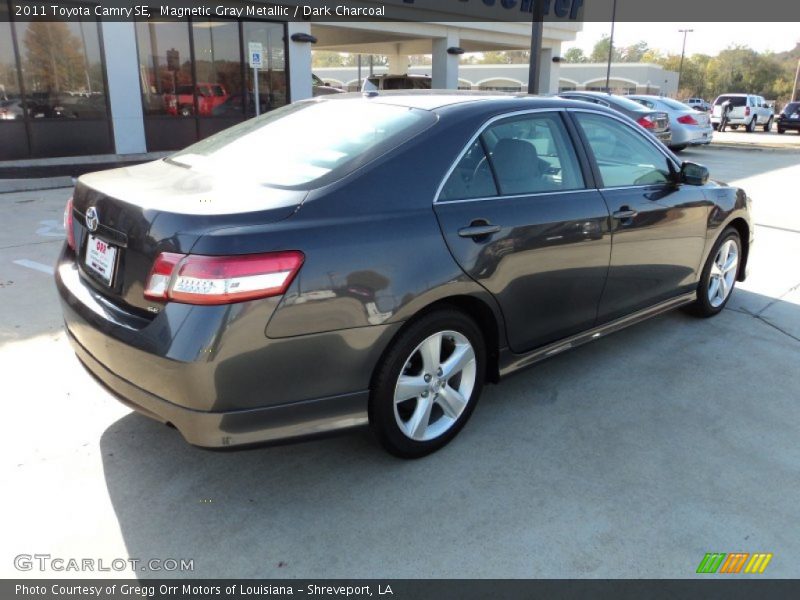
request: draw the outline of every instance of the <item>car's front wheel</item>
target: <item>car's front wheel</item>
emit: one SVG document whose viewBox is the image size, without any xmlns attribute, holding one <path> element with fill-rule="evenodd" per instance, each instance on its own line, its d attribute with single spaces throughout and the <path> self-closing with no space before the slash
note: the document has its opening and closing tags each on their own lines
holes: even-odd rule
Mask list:
<svg viewBox="0 0 800 600">
<path fill-rule="evenodd" d="M 402 458 L 415 458 L 424 456 L 446 445 L 462 428 L 474 409 L 482 390 L 486 365 L 486 351 L 482 332 L 472 319 L 463 313 L 453 309 L 441 309 L 423 316 L 400 334 L 385 355 L 374 376 L 369 407 L 370 424 L 379 441 L 391 453 Z"/>
<path fill-rule="evenodd" d="M 738 231 L 732 227 L 728 227 L 720 236 L 705 265 L 697 288 L 697 299 L 689 308 L 692 313 L 702 317 L 708 317 L 713 316 L 721 312 L 729 300 L 736 283 L 741 257 L 741 241 Z"/>
</svg>

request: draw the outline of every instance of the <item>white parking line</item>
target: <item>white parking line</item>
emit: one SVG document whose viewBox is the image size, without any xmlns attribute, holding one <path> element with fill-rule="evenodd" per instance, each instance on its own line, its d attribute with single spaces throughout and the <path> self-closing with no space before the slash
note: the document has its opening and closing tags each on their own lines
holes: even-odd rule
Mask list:
<svg viewBox="0 0 800 600">
<path fill-rule="evenodd" d="M 37 262 L 25 259 L 20 259 L 18 260 L 13 260 L 14 264 L 45 273 L 50 275 L 54 275 L 54 267 Z"/>
</svg>

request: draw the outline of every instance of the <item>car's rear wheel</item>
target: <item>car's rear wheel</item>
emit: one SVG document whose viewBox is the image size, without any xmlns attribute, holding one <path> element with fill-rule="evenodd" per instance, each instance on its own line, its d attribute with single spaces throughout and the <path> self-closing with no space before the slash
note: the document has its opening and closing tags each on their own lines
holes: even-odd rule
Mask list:
<svg viewBox="0 0 800 600">
<path fill-rule="evenodd" d="M 735 228 L 729 227 L 720 236 L 705 265 L 697 288 L 697 299 L 689 308 L 690 312 L 702 317 L 708 317 L 713 316 L 721 312 L 729 300 L 735 286 L 741 258 L 741 240 L 739 234 Z"/>
<path fill-rule="evenodd" d="M 731 129 L 734 130 L 738 130 L 739 125 L 730 125 Z"/>
<path fill-rule="evenodd" d="M 453 309 L 441 309 L 423 316 L 400 334 L 385 355 L 374 376 L 369 407 L 370 426 L 381 443 L 391 454 L 405 458 L 422 457 L 446 445 L 463 427 L 474 409 L 482 390 L 486 365 L 486 349 L 480 328 L 465 314 Z"/>
<path fill-rule="evenodd" d="M 676 146 L 671 146 L 670 148 L 672 151 L 677 153 L 682 151 L 686 149 L 687 145 L 680 145 Z"/>
<path fill-rule="evenodd" d="M 773 123 L 773 119 L 771 116 L 768 121 L 763 127 L 763 131 L 768 133 L 771 129 Z"/>
<path fill-rule="evenodd" d="M 755 131 L 757 122 L 755 116 L 746 126 L 746 130 L 748 133 L 752 133 Z"/>
<path fill-rule="evenodd" d="M 777 129 L 778 134 L 784 134 L 785 132 L 785 130 L 779 127 Z"/>
</svg>

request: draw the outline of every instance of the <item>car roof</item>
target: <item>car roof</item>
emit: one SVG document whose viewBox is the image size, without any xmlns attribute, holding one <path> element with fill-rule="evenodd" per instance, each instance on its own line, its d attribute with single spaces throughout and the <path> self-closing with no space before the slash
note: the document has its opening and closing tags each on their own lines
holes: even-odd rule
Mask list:
<svg viewBox="0 0 800 600">
<path fill-rule="evenodd" d="M 522 110 L 538 108 L 587 108 L 587 104 L 584 102 L 546 95 L 530 95 L 522 93 L 505 93 L 489 91 L 423 90 L 391 90 L 365 93 L 354 92 L 316 98 L 313 101 L 337 101 L 361 99 L 367 102 L 397 105 L 437 112 L 456 106 L 466 108 L 471 106 L 478 110 Z M 598 105 L 592 105 L 592 109 L 607 111 L 615 115 L 619 114 Z"/>
</svg>

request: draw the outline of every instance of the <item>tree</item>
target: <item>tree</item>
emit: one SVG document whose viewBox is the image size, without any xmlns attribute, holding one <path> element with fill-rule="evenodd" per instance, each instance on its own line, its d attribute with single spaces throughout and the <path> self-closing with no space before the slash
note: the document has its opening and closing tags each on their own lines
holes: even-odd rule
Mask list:
<svg viewBox="0 0 800 600">
<path fill-rule="evenodd" d="M 644 56 L 649 50 L 648 44 L 644 41 L 639 42 L 631 45 L 621 50 L 622 57 L 622 61 L 632 63 L 641 62 Z"/>
<path fill-rule="evenodd" d="M 34 21 L 29 23 L 24 35 L 25 59 L 24 66 L 26 77 L 26 84 L 30 86 L 32 91 L 44 91 L 49 92 L 74 91 L 86 89 L 89 78 L 88 71 L 89 67 L 81 50 L 82 42 L 80 38 L 71 32 L 68 24 L 64 22 L 48 22 Z"/>
<path fill-rule="evenodd" d="M 479 60 L 479 64 L 528 64 L 530 56 L 530 51 L 489 51 L 483 53 L 483 57 Z"/>
<path fill-rule="evenodd" d="M 595 43 L 593 50 L 590 56 L 590 62 L 608 62 L 609 51 L 611 44 L 609 36 L 603 35 L 599 41 Z M 614 47 L 612 57 L 612 62 L 621 62 L 622 57 L 618 49 Z"/>
<path fill-rule="evenodd" d="M 587 62 L 587 58 L 584 53 L 582 49 L 577 47 L 573 47 L 568 49 L 565 53 L 563 57 L 564 62 L 571 63 L 583 63 Z"/>
</svg>

